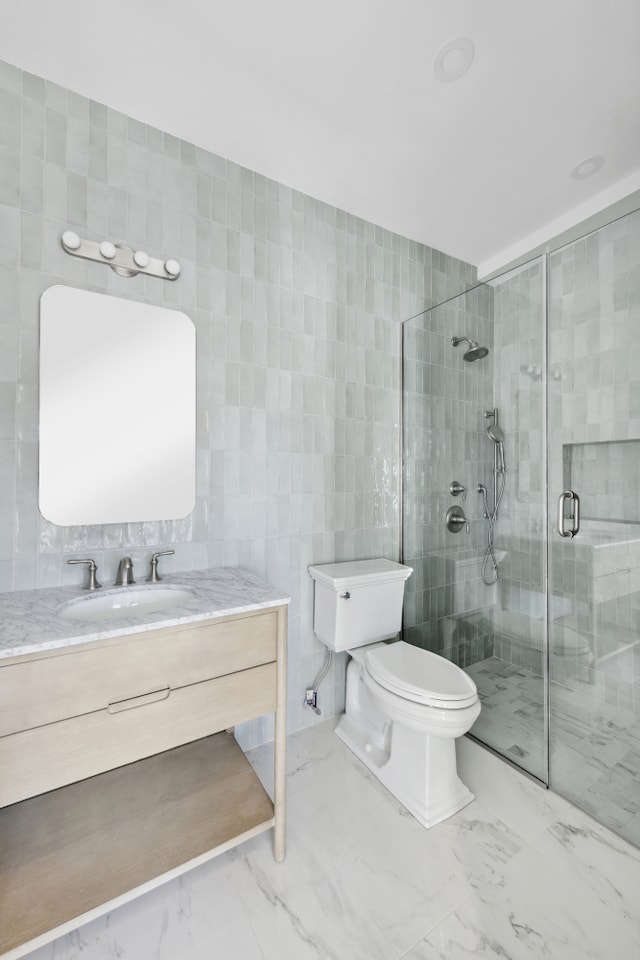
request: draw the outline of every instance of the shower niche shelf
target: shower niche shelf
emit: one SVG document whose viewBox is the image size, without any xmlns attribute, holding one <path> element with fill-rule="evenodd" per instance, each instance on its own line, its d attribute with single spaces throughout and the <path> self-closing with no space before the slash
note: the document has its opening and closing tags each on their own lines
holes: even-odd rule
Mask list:
<svg viewBox="0 0 640 960">
<path fill-rule="evenodd" d="M 621 440 L 563 444 L 563 490 L 576 490 L 580 494 L 582 520 L 588 520 L 640 524 L 640 503 L 637 492 L 640 487 L 640 439 Z"/>
</svg>

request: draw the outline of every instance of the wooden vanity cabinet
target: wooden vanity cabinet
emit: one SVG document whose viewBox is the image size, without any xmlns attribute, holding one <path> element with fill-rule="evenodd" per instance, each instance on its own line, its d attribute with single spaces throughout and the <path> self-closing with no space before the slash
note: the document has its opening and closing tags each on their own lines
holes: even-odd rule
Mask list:
<svg viewBox="0 0 640 960">
<path fill-rule="evenodd" d="M 0 956 L 12 960 L 267 829 L 274 829 L 274 857 L 282 861 L 285 851 L 286 633 L 287 605 L 165 629 L 151 630 L 0 661 Z M 275 712 L 274 799 L 272 803 L 229 730 L 236 724 Z"/>
</svg>

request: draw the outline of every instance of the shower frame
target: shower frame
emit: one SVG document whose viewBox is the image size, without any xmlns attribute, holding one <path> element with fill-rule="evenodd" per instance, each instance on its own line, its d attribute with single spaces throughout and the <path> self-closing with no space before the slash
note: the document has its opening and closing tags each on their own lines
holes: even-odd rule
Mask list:
<svg viewBox="0 0 640 960">
<path fill-rule="evenodd" d="M 405 372 L 408 336 L 412 323 L 424 318 L 431 326 L 418 328 L 421 336 L 442 334 L 443 321 L 430 320 L 437 310 L 445 310 L 445 336 L 460 327 L 460 303 L 489 283 L 504 284 L 533 265 L 540 264 L 539 313 L 540 359 L 521 365 L 507 387 L 510 358 L 500 356 L 500 379 L 493 370 L 493 404 L 508 415 L 504 424 L 507 452 L 521 481 L 522 462 L 510 418 L 515 416 L 504 396 L 505 389 L 516 390 L 514 407 L 537 393 L 541 455 L 539 459 L 541 520 L 538 541 L 541 565 L 536 575 L 544 610 L 535 613 L 535 595 L 522 599 L 522 610 L 541 621 L 542 704 L 541 741 L 543 760 L 541 773 L 526 769 L 517 759 L 471 732 L 468 736 L 530 778 L 566 798 L 625 839 L 640 846 L 640 812 L 615 803 L 619 796 L 615 772 L 640 779 L 638 757 L 640 710 L 640 641 L 634 633 L 640 601 L 640 543 L 640 513 L 636 492 L 620 485 L 640 470 L 640 435 L 631 400 L 637 392 L 623 389 L 638 367 L 632 357 L 640 353 L 640 333 L 637 329 L 638 278 L 640 274 L 640 210 L 635 210 L 566 243 L 550 246 L 544 254 L 443 301 L 402 323 L 400 448 L 401 468 L 400 556 L 405 564 L 425 559 L 406 550 L 408 529 L 419 515 L 412 503 L 410 524 L 407 519 L 407 409 L 409 402 Z M 550 508 L 558 496 L 574 500 L 576 492 L 583 496 L 583 523 L 559 537 Z M 529 334 L 522 327 L 504 342 L 518 353 Z M 414 405 L 436 406 L 438 395 L 425 389 L 416 394 Z M 611 723 L 620 761 L 607 754 Z M 608 548 L 615 563 L 610 572 L 596 546 Z M 604 592 L 604 575 L 629 578 L 614 581 L 612 593 Z M 577 727 L 560 723 L 562 715 L 571 720 L 574 708 L 582 721 Z M 588 738 L 571 748 L 582 726 Z M 456 471 L 456 479 L 469 489 L 469 478 Z M 533 526 L 520 537 L 531 544 Z M 432 495 L 423 474 L 421 492 Z M 493 313 L 492 323 L 505 323 L 505 317 Z M 607 502 L 597 501 L 601 482 Z M 514 523 L 532 516 L 523 509 Z M 534 462 L 532 445 L 526 456 L 530 467 Z M 405 630 L 410 635 L 417 622 L 409 620 Z M 412 551 L 421 537 L 412 531 Z M 605 773 L 599 777 L 599 761 L 605 759 Z M 412 407 L 413 427 L 421 421 Z M 411 434 L 412 456 L 419 447 Z M 596 469 L 580 461 L 597 460 Z M 630 503 L 620 506 L 626 490 Z M 619 456 L 632 462 L 619 464 Z"/>
</svg>

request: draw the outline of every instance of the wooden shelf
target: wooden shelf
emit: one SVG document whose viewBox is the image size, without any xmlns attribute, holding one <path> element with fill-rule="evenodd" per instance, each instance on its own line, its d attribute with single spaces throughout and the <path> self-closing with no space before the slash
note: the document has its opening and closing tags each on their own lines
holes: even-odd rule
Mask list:
<svg viewBox="0 0 640 960">
<path fill-rule="evenodd" d="M 152 887 L 274 825 L 274 806 L 232 735 L 220 733 L 29 799 L 0 810 L 0 953 L 17 957 L 37 947 L 46 933 L 46 942 L 127 900 Z"/>
</svg>

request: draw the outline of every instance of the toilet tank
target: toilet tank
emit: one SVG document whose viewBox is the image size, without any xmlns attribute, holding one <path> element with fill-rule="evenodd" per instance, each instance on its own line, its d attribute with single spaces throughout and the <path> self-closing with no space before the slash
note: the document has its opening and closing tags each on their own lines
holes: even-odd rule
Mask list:
<svg viewBox="0 0 640 960">
<path fill-rule="evenodd" d="M 314 631 L 317 637 L 332 650 L 341 651 L 393 637 L 401 630 L 403 601 L 405 582 L 412 573 L 411 567 L 383 559 L 374 559 L 309 566 L 309 572 L 314 581 Z"/>
</svg>

